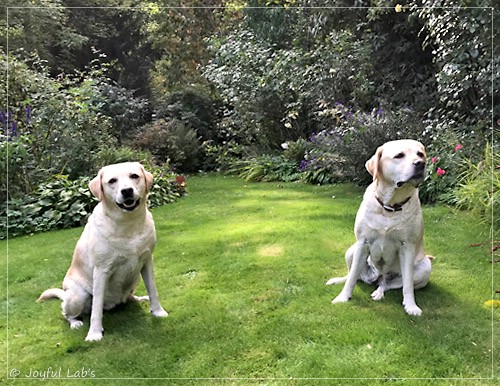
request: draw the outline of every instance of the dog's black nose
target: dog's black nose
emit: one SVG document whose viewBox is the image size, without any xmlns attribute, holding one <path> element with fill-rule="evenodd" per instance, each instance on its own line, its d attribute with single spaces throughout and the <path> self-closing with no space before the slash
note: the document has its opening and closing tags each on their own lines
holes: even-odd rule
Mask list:
<svg viewBox="0 0 500 386">
<path fill-rule="evenodd" d="M 125 188 L 127 189 L 122 189 L 121 192 L 122 196 L 126 198 L 134 196 L 133 195 L 133 188 Z"/>
<path fill-rule="evenodd" d="M 425 162 L 420 160 L 416 161 L 413 164 L 417 170 L 423 170 L 425 167 Z"/>
</svg>

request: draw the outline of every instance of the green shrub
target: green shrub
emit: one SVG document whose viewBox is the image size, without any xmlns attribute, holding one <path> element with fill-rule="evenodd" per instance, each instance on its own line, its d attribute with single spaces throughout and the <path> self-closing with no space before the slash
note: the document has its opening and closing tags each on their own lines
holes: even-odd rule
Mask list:
<svg viewBox="0 0 500 386">
<path fill-rule="evenodd" d="M 449 139 L 443 140 L 438 143 L 431 144 L 427 149 L 427 161 L 425 179 L 423 183 L 420 187 L 420 198 L 422 202 L 430 204 L 438 202 L 448 203 L 452 203 L 452 193 L 458 182 L 458 178 L 465 167 L 463 155 L 464 151 L 462 144 L 450 142 L 453 140 Z"/>
<path fill-rule="evenodd" d="M 176 119 L 170 120 L 159 119 L 143 127 L 139 133 L 135 135 L 133 142 L 133 146 L 150 152 L 156 160 L 162 163 L 167 162 L 176 170 L 180 172 L 190 172 L 197 171 L 201 166 L 203 150 L 202 144 L 195 130 L 187 127 L 180 121 Z"/>
<path fill-rule="evenodd" d="M 300 180 L 300 175 L 296 163 L 279 156 L 264 155 L 256 158 L 235 161 L 226 173 L 236 175 L 247 181 L 282 181 L 286 182 Z"/>
<path fill-rule="evenodd" d="M 7 195 L 11 196 L 18 196 L 31 189 L 32 184 L 30 180 L 33 176 L 29 171 L 29 166 L 30 161 L 28 155 L 28 149 L 30 145 L 29 137 L 25 136 L 21 136 L 16 138 L 7 139 L 4 135 L 0 135 L 0 154 L 3 154 L 0 158 L 0 200 L 3 201 L 7 200 Z"/>
<path fill-rule="evenodd" d="M 500 153 L 494 149 L 494 147 L 488 144 L 485 148 L 484 155 L 484 159 L 476 164 L 469 161 L 466 162 L 467 168 L 458 178 L 458 184 L 452 194 L 454 203 L 460 208 L 468 210 L 478 214 L 485 222 L 490 223 L 493 228 L 497 230 L 500 223 L 500 217 L 498 211 L 500 204 L 500 173 L 497 172 L 500 165 Z"/>
<path fill-rule="evenodd" d="M 322 38 L 303 44 L 299 40 L 281 45 L 276 45 L 260 38 L 260 29 L 246 29 L 244 27 L 221 39 L 214 37 L 209 42 L 214 58 L 204 69 L 204 75 L 217 89 L 226 107 L 221 123 L 230 135 L 243 143 L 256 143 L 264 147 L 277 148 L 282 142 L 303 137 L 332 123 L 336 119 L 319 114 L 319 107 L 333 100 L 350 101 L 357 106 L 371 106 L 373 90 L 369 77 L 371 71 L 370 46 L 347 31 L 332 31 Z"/>
<path fill-rule="evenodd" d="M 371 177 L 365 168 L 365 163 L 375 152 L 377 147 L 390 140 L 410 138 L 425 141 L 422 136 L 423 130 L 420 123 L 410 114 L 402 111 L 388 112 L 378 109 L 369 113 L 353 111 L 339 102 L 332 107 L 328 107 L 323 110 L 323 114 L 337 116 L 337 126 L 310 136 L 304 160 L 300 163 L 300 168 L 305 174 L 305 180 L 312 183 L 330 183 L 335 181 L 348 180 L 365 186 L 371 182 Z"/>
<path fill-rule="evenodd" d="M 0 214 L 0 239 L 7 238 L 7 233 L 12 237 L 59 228 L 68 228 L 83 225 L 97 203 L 89 189 L 90 177 L 82 177 L 75 180 L 70 180 L 67 175 L 55 175 L 36 189 L 32 195 L 21 198 L 15 198 L 8 201 L 7 205 L 1 207 Z M 170 171 L 164 168 L 149 168 L 153 175 L 153 184 L 149 196 L 149 207 L 155 207 L 173 202 L 184 194 L 184 187 L 178 185 Z"/>
<path fill-rule="evenodd" d="M 16 175 L 20 178 L 9 181 L 9 193 L 18 197 L 32 192 L 41 183 L 54 174 L 67 174 L 71 180 L 91 174 L 95 170 L 96 155 L 100 150 L 114 145 L 116 141 L 111 132 L 111 119 L 103 113 L 104 97 L 101 93 L 101 89 L 108 80 L 105 75 L 105 68 L 101 68 L 98 63 L 91 69 L 83 73 L 67 74 L 56 79 L 51 78 L 48 70 L 40 59 L 35 56 L 25 59 L 25 63 L 13 56 L 9 56 L 9 111 L 1 112 L 2 134 L 9 137 L 7 141 L 12 148 L 7 155 L 9 171 L 9 175 Z M 0 52 L 0 68 L 6 68 L 7 58 Z M 0 172 L 0 180 L 2 185 L 8 184 L 4 174 Z"/>
<path fill-rule="evenodd" d="M 284 150 L 283 155 L 284 158 L 290 161 L 294 161 L 298 164 L 303 160 L 307 149 L 307 143 L 305 139 L 300 138 L 296 141 L 292 142 L 287 142 L 281 145 Z"/>
<path fill-rule="evenodd" d="M 69 180 L 67 175 L 56 175 L 36 189 L 33 194 L 22 199 L 13 199 L 8 202 L 8 210 L 1 214 L 2 221 L 8 222 L 8 231 L 10 236 L 15 236 L 58 228 L 66 228 L 82 225 L 96 203 L 88 187 L 91 178 L 86 177 L 75 180 Z M 7 223 L 5 223 L 0 234 L 0 238 L 6 238 Z M 2 211 L 7 210 L 2 207 Z"/>
<path fill-rule="evenodd" d="M 135 149 L 125 146 L 117 147 L 111 146 L 106 148 L 101 149 L 96 155 L 96 169 L 107 165 L 124 162 L 139 162 L 145 166 L 148 170 L 148 166 L 153 166 L 153 160 L 152 155 L 148 152 Z"/>
<path fill-rule="evenodd" d="M 203 141 L 214 140 L 218 140 L 218 133 L 216 132 L 217 120 L 216 108 L 215 103 L 210 96 L 208 92 L 200 87 L 188 87 L 182 90 L 175 91 L 167 95 L 165 99 L 157 102 L 156 111 L 157 116 L 169 120 L 175 119 L 181 121 L 187 128 L 194 129 Z"/>
<path fill-rule="evenodd" d="M 159 167 L 149 169 L 153 175 L 153 185 L 149 193 L 148 201 L 150 209 L 156 207 L 174 202 L 186 193 L 185 186 L 180 185 L 176 182 L 175 178 L 170 169 Z"/>
<path fill-rule="evenodd" d="M 100 83 L 97 87 L 97 91 L 102 97 L 100 108 L 100 112 L 109 119 L 111 123 L 110 128 L 110 132 L 120 145 L 134 133 L 135 129 L 141 126 L 147 122 L 147 117 L 152 113 L 149 109 L 149 103 L 146 99 L 139 97 L 134 97 L 134 90 L 128 90 L 115 84 L 111 80 Z"/>
</svg>

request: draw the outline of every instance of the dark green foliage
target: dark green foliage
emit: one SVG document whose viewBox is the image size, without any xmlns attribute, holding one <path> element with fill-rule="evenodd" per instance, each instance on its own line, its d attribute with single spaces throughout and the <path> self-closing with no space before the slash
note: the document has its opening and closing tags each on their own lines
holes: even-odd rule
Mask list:
<svg viewBox="0 0 500 386">
<path fill-rule="evenodd" d="M 150 118 L 151 113 L 149 103 L 145 98 L 135 97 L 133 91 L 117 85 L 112 82 L 108 83 L 103 83 L 99 88 L 99 92 L 102 98 L 102 105 L 100 108 L 101 113 L 110 120 L 110 132 L 120 145 L 128 138 L 141 126 L 147 122 Z"/>
<path fill-rule="evenodd" d="M 169 162 L 174 169 L 183 172 L 190 172 L 195 171 L 201 166 L 202 146 L 201 141 L 194 129 L 186 127 L 182 121 L 175 119 L 167 121 L 163 119 L 159 119 L 143 127 L 139 133 L 135 135 L 132 142 L 134 146 L 150 152 L 158 162 Z"/>
<path fill-rule="evenodd" d="M 235 161 L 226 173 L 236 175 L 247 181 L 267 182 L 274 181 L 281 181 L 288 182 L 298 180 L 301 178 L 296 162 L 290 161 L 280 156 L 269 156 L 265 155 L 260 157 L 244 160 Z"/>
<path fill-rule="evenodd" d="M 300 168 L 300 178 L 313 183 L 324 183 L 347 179 L 364 185 L 371 180 L 363 165 L 378 145 L 390 139 L 409 137 L 425 142 L 430 157 L 441 155 L 440 162 L 428 165 L 428 178 L 421 192 L 426 202 L 452 201 L 458 175 L 484 162 L 484 144 L 498 141 L 498 132 L 492 132 L 492 124 L 498 129 L 498 76 L 499 42 L 492 36 L 498 24 L 491 1 L 443 0 L 425 8 L 413 1 L 397 10 L 378 0 L 371 1 L 370 7 L 352 7 L 352 2 L 336 0 L 321 8 L 312 0 L 265 0 L 210 2 L 211 9 L 201 2 L 157 0 L 139 4 L 131 0 L 54 0 L 32 0 L 32 8 L 8 8 L 0 9 L 0 36 L 9 37 L 9 68 L 3 51 L 0 55 L 0 70 L 9 74 L 9 87 L 0 87 L 0 99 L 9 103 L 0 109 L 7 118 L 2 124 L 1 150 L 8 156 L 0 162 L 0 183 L 6 199 L 7 186 L 12 199 L 30 193 L 54 174 L 68 174 L 71 180 L 90 175 L 103 163 L 128 158 L 129 149 L 119 150 L 123 143 L 151 150 L 160 164 L 168 159 L 177 170 L 188 171 L 220 169 L 247 168 L 259 175 L 270 173 L 269 178 L 296 179 L 296 169 L 278 166 L 289 161 Z M 464 147 L 460 155 L 470 163 L 448 163 L 452 148 L 459 143 Z M 254 157 L 265 153 L 276 154 L 283 142 L 289 145 L 281 157 Z M 436 177 L 436 166 L 448 171 L 441 178 Z M 7 6 L 18 5 L 8 0 Z"/>
<path fill-rule="evenodd" d="M 440 143 L 435 142 L 427 147 L 427 162 L 425 179 L 420 188 L 420 197 L 423 202 L 428 203 L 433 203 L 442 202 L 452 204 L 453 202 L 452 194 L 454 189 L 457 185 L 460 175 L 467 170 L 466 155 L 471 149 L 464 148 L 455 137 L 450 135 L 446 137 L 443 136 Z"/>
<path fill-rule="evenodd" d="M 437 97 L 434 106 L 428 110 L 428 117 L 434 121 L 434 125 L 444 130 L 452 131 L 458 136 L 460 141 L 472 145 L 478 153 L 484 147 L 485 143 L 491 136 L 491 108 L 495 117 L 500 116 L 498 97 L 498 81 L 492 82 L 500 76 L 499 67 L 494 65 L 500 55 L 498 39 L 492 39 L 493 29 L 492 10 L 490 1 L 481 1 L 473 3 L 476 8 L 456 8 L 456 2 L 443 0 L 440 9 L 422 8 L 417 13 L 425 22 L 426 37 L 424 45 L 433 47 L 433 58 L 436 68 Z M 498 24 L 498 17 L 494 20 Z M 495 100 L 491 99 L 495 94 Z"/>
<path fill-rule="evenodd" d="M 147 169 L 153 168 L 154 164 L 152 155 L 149 152 L 137 150 L 126 146 L 122 146 L 120 147 L 111 147 L 102 149 L 97 153 L 96 158 L 96 170 L 106 165 L 124 162 L 139 162 L 143 164 Z M 164 165 L 164 168 L 168 169 L 168 165 Z"/>
<path fill-rule="evenodd" d="M 338 126 L 332 129 L 322 131 L 310 137 L 304 159 L 301 163 L 301 170 L 306 173 L 306 180 L 313 183 L 328 183 L 341 180 L 353 181 L 362 185 L 370 184 L 372 178 L 365 168 L 365 163 L 375 152 L 377 147 L 390 140 L 410 138 L 423 140 L 421 135 L 423 131 L 422 126 L 411 113 L 406 113 L 401 111 L 396 113 L 386 112 L 380 109 L 375 110 L 371 113 L 354 112 L 342 105 L 337 103 L 335 111 L 338 117 Z"/>
<path fill-rule="evenodd" d="M 67 176 L 59 175 L 39 186 L 32 195 L 21 199 L 12 199 L 7 202 L 8 209 L 3 205 L 0 216 L 2 223 L 0 238 L 5 238 L 8 230 L 9 237 L 59 228 L 67 228 L 82 225 L 96 203 L 88 187 L 90 179 L 87 177 L 72 181 Z"/>
<path fill-rule="evenodd" d="M 0 239 L 6 238 L 7 234 L 11 237 L 59 228 L 68 228 L 83 225 L 97 203 L 96 199 L 92 195 L 88 187 L 91 177 L 83 177 L 72 181 L 65 175 L 56 175 L 41 185 L 29 196 L 9 200 L 0 210 Z M 153 174 L 153 185 L 150 192 L 149 201 L 149 207 L 155 207 L 173 202 L 184 194 L 184 188 L 178 185 L 170 171 L 162 168 L 149 169 Z"/>
<path fill-rule="evenodd" d="M 245 144 L 256 144 L 261 147 L 277 147 L 284 141 L 298 139 L 335 122 L 335 118 L 320 114 L 323 107 L 337 101 L 348 101 L 358 106 L 371 106 L 370 94 L 372 90 L 368 77 L 371 70 L 368 58 L 370 48 L 363 42 L 358 40 L 348 31 L 332 32 L 310 47 L 290 46 L 278 49 L 270 43 L 259 39 L 257 32 L 243 29 L 221 39 L 213 38 L 210 44 L 216 58 L 205 68 L 204 74 L 216 87 L 227 107 L 221 123 L 229 130 L 230 135 Z"/>
<path fill-rule="evenodd" d="M 8 40 L 9 52 L 20 51 L 30 54 L 36 52 L 47 64 L 52 70 L 53 74 L 57 74 L 64 70 L 68 70 L 67 66 L 74 61 L 74 51 L 80 49 L 88 42 L 88 38 L 75 28 L 68 16 L 68 11 L 64 8 L 65 0 L 53 0 L 49 2 L 44 0 L 33 0 L 28 3 L 24 4 L 16 0 L 5 0 L 0 9 L 0 46 L 7 47 L 7 38 Z M 73 64 L 71 70 L 75 69 Z"/>
<path fill-rule="evenodd" d="M 472 211 L 481 217 L 485 223 L 490 225 L 494 230 L 498 230 L 500 225 L 500 215 L 498 209 L 500 206 L 500 153 L 497 145 L 486 144 L 485 148 L 483 160 L 475 164 L 467 160 L 467 169 L 459 176 L 457 185 L 452 195 L 453 202 L 460 208 Z"/>
<path fill-rule="evenodd" d="M 191 88 L 187 88 L 181 91 L 176 91 L 169 94 L 165 100 L 157 103 L 156 112 L 157 117 L 176 119 L 184 124 L 187 128 L 194 129 L 203 141 L 212 140 L 218 140 L 216 127 L 217 123 L 217 118 L 216 107 L 214 101 L 210 96 L 206 90 Z"/>
</svg>

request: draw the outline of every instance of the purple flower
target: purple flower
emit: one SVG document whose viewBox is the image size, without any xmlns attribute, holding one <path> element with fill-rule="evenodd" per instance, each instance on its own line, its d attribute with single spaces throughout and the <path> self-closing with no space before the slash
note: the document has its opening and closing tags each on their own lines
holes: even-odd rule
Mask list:
<svg viewBox="0 0 500 386">
<path fill-rule="evenodd" d="M 27 123 L 29 126 L 31 119 L 31 106 L 28 105 L 25 110 L 26 111 L 26 115 Z"/>
<path fill-rule="evenodd" d="M 309 165 L 310 161 L 306 160 L 302 160 L 300 163 L 299 168 L 300 171 L 304 171 L 306 170 L 308 165 Z"/>
<path fill-rule="evenodd" d="M 18 122 L 14 121 L 13 120 L 10 133 L 10 137 L 12 138 L 16 136 L 17 132 L 17 123 Z"/>
</svg>

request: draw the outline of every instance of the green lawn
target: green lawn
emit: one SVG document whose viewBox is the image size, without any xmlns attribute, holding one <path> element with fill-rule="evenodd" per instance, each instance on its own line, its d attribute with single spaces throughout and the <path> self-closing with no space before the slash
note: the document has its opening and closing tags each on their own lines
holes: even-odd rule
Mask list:
<svg viewBox="0 0 500 386">
<path fill-rule="evenodd" d="M 434 384 L 433 378 L 456 378 L 438 383 L 448 385 L 492 384 L 490 377 L 499 373 L 492 363 L 498 361 L 498 327 L 493 331 L 493 316 L 498 321 L 499 311 L 486 308 L 483 303 L 492 297 L 492 272 L 498 275 L 499 263 L 491 265 L 488 229 L 468 214 L 440 206 L 424 208 L 426 253 L 436 256 L 430 285 L 416 293 L 417 302 L 423 311 L 422 317 L 410 317 L 403 311 L 401 291 L 390 291 L 380 303 L 370 300 L 371 286 L 359 284 L 349 304 L 333 305 L 329 302 L 342 290 L 340 286 L 324 286 L 326 279 L 345 273 L 344 252 L 354 240 L 353 223 L 363 190 L 349 185 L 321 186 L 287 183 L 247 183 L 236 178 L 209 175 L 188 178 L 189 195 L 175 203 L 153 210 L 158 238 L 155 260 L 156 277 L 162 305 L 171 314 L 165 319 L 156 319 L 149 314 L 148 304 L 130 304 L 104 314 L 105 337 L 101 342 L 85 343 L 89 318 L 81 330 L 72 331 L 60 314 L 60 300 L 34 303 L 39 294 L 47 288 L 60 285 L 70 262 L 72 251 L 82 229 L 65 230 L 12 239 L 8 245 L 8 259 L 2 259 L 1 268 L 5 273 L 8 260 L 8 298 L 2 299 L 4 317 L 1 322 L 8 363 L 1 366 L 22 380 L 31 372 L 53 370 L 49 376 L 99 378 L 103 384 L 123 384 L 113 378 L 170 378 L 165 384 L 194 385 L 208 384 L 269 385 L 384 384 L 392 378 L 424 378 L 429 380 L 404 380 L 405 385 Z M 7 243 L 1 242 L 0 247 L 5 254 Z M 308 380 L 304 378 L 331 378 L 327 380 Z M 146 293 L 142 283 L 137 293 Z M 205 378 L 219 378 L 209 382 Z M 464 382 L 456 379 L 472 378 Z"/>
</svg>

